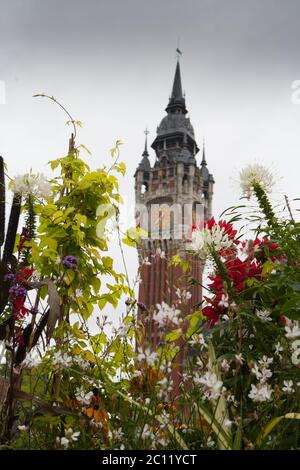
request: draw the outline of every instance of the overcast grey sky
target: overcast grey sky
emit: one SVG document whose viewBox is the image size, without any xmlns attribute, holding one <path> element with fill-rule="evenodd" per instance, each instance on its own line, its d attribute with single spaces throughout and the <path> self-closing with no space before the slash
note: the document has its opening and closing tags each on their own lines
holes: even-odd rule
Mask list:
<svg viewBox="0 0 300 470">
<path fill-rule="evenodd" d="M 122 158 L 127 163 L 128 173 L 121 185 L 124 197 L 132 204 L 134 195 L 133 174 L 142 154 L 145 125 L 150 129 L 149 140 L 154 140 L 156 127 L 163 116 L 171 89 L 175 66 L 175 51 L 179 35 L 183 55 L 181 62 L 183 86 L 186 92 L 187 105 L 199 145 L 205 136 L 208 165 L 216 180 L 214 207 L 215 215 L 236 202 L 239 194 L 232 180 L 237 178 L 238 170 L 254 160 L 273 166 L 283 178 L 281 186 L 292 197 L 299 196 L 299 143 L 300 107 L 291 103 L 291 83 L 300 78 L 300 0 L 112 0 L 108 1 L 98 0 L 0 0 L 0 79 L 6 83 L 6 104 L 0 105 L 0 152 L 6 160 L 12 175 L 32 169 L 47 172 L 46 162 L 66 152 L 69 129 L 64 126 L 65 116 L 51 103 L 31 96 L 42 91 L 53 95 L 67 106 L 75 117 L 85 123 L 77 142 L 86 144 L 93 151 L 92 165 L 97 166 L 110 161 L 109 150 L 117 138 L 123 139 Z M 135 252 L 129 251 L 130 269 L 132 276 L 136 268 Z"/>
</svg>

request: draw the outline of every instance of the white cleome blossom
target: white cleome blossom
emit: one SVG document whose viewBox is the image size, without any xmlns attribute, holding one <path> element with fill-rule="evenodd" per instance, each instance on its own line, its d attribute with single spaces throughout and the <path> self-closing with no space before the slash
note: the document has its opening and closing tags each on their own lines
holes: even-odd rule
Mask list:
<svg viewBox="0 0 300 470">
<path fill-rule="evenodd" d="M 209 256 L 212 250 L 219 252 L 226 249 L 230 248 L 233 244 L 233 240 L 225 232 L 225 228 L 215 224 L 210 230 L 206 227 L 201 229 L 197 228 L 193 230 L 191 235 L 191 239 L 188 246 L 189 249 L 197 253 L 200 258 L 204 259 Z"/>
<path fill-rule="evenodd" d="M 21 194 L 25 196 L 31 195 L 37 197 L 48 198 L 51 194 L 51 186 L 44 175 L 42 173 L 32 174 L 31 172 L 23 175 L 18 175 L 10 184 L 10 188 L 14 193 Z"/>
<path fill-rule="evenodd" d="M 254 402 L 262 402 L 269 401 L 272 399 L 272 395 L 273 391 L 268 383 L 258 383 L 257 385 L 251 384 L 251 389 L 248 395 Z"/>
<path fill-rule="evenodd" d="M 179 317 L 181 311 L 175 308 L 173 305 L 171 306 L 164 302 L 160 303 L 162 304 L 157 304 L 157 310 L 153 315 L 153 320 L 157 322 L 159 326 L 163 326 L 167 324 L 173 324 L 177 325 L 179 324 L 181 320 Z"/>
<path fill-rule="evenodd" d="M 223 385 L 222 381 L 218 379 L 217 375 L 213 372 L 211 371 L 207 371 L 203 376 L 199 376 L 197 373 L 194 378 L 194 382 L 196 385 L 198 384 L 202 386 L 202 388 L 205 398 L 209 399 L 210 400 L 215 400 L 219 398 L 221 394 Z"/>
<path fill-rule="evenodd" d="M 239 173 L 240 180 L 240 186 L 242 190 L 243 195 L 249 198 L 253 195 L 255 184 L 259 185 L 264 191 L 269 192 L 274 185 L 275 182 L 272 174 L 267 168 L 260 164 L 253 164 L 248 166 Z"/>
</svg>

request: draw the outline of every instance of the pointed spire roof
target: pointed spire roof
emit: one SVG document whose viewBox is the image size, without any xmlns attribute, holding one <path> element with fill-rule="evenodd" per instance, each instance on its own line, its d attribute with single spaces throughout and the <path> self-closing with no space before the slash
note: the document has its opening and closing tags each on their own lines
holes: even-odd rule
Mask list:
<svg viewBox="0 0 300 470">
<path fill-rule="evenodd" d="M 205 154 L 205 140 L 203 140 L 203 152 L 202 157 L 201 166 L 207 166 L 207 164 Z"/>
<path fill-rule="evenodd" d="M 147 128 L 146 128 L 144 132 L 145 136 L 145 142 L 144 151 L 142 155 L 142 156 L 149 157 L 148 148 L 147 135 L 148 137 L 149 132 Z"/>
<path fill-rule="evenodd" d="M 146 128 L 144 132 L 145 136 L 145 143 L 144 152 L 142 153 L 142 157 L 143 157 L 138 167 L 139 170 L 146 171 L 150 171 L 151 167 L 150 163 L 149 158 L 148 148 L 147 137 L 149 133 L 148 129 Z"/>
<path fill-rule="evenodd" d="M 181 78 L 180 63 L 178 59 L 177 62 L 174 79 L 171 97 L 175 99 L 181 99 L 183 98 L 182 87 Z"/>
<path fill-rule="evenodd" d="M 173 84 L 172 91 L 166 111 L 169 113 L 169 112 L 173 112 L 177 109 L 181 109 L 182 113 L 186 115 L 187 112 L 185 104 L 185 98 L 183 94 L 182 87 L 181 75 L 179 57 L 178 57 L 176 66 L 174 79 Z"/>
<path fill-rule="evenodd" d="M 203 149 L 201 165 L 201 175 L 203 179 L 205 184 L 207 184 L 210 176 L 209 171 L 207 167 L 207 165 L 205 153 L 205 142 L 203 139 Z"/>
</svg>

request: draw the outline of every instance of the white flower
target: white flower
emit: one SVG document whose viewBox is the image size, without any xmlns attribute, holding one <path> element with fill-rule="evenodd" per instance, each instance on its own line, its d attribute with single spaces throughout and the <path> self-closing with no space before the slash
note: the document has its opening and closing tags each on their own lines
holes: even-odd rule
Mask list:
<svg viewBox="0 0 300 470">
<path fill-rule="evenodd" d="M 82 386 L 80 388 L 76 390 L 75 394 L 75 398 L 83 405 L 89 405 L 93 396 L 93 392 L 92 391 L 88 392 L 86 392 Z"/>
<path fill-rule="evenodd" d="M 67 428 L 69 429 L 65 430 L 65 436 L 61 438 L 58 437 L 56 438 L 56 442 L 63 446 L 63 447 L 68 448 L 69 444 L 77 441 L 80 434 L 80 432 L 73 432 L 72 428 Z"/>
<path fill-rule="evenodd" d="M 229 307 L 228 296 L 227 294 L 222 294 L 222 297 L 218 305 L 221 307 L 227 308 Z"/>
<path fill-rule="evenodd" d="M 269 367 L 269 365 L 273 363 L 273 358 L 269 358 L 265 355 L 257 362 L 263 367 Z"/>
<path fill-rule="evenodd" d="M 217 252 L 228 249 L 233 245 L 233 241 L 228 235 L 225 231 L 225 227 L 220 227 L 217 223 L 210 229 L 206 227 L 201 229 L 197 228 L 192 231 L 191 239 L 189 244 L 189 248 L 197 253 L 199 257 L 204 259 L 210 255 L 211 249 L 213 249 Z"/>
<path fill-rule="evenodd" d="M 266 367 L 259 368 L 259 367 L 256 363 L 252 369 L 251 367 L 251 372 L 254 373 L 257 379 L 260 383 L 264 383 L 273 375 L 271 371 Z"/>
<path fill-rule="evenodd" d="M 153 366 L 157 360 L 158 359 L 158 355 L 157 353 L 150 350 L 150 348 L 146 348 L 144 351 L 140 348 L 139 347 L 137 357 L 138 361 L 142 361 L 145 360 L 145 361 L 148 365 Z"/>
<path fill-rule="evenodd" d="M 122 338 L 126 337 L 128 335 L 130 328 L 130 326 L 123 323 L 121 323 L 118 328 L 114 328 L 113 331 L 114 334 Z"/>
<path fill-rule="evenodd" d="M 221 368 L 226 372 L 228 372 L 230 368 L 230 364 L 227 359 L 223 359 L 222 363 L 221 364 Z"/>
<path fill-rule="evenodd" d="M 27 425 L 20 425 L 18 426 L 18 430 L 19 430 L 23 432 L 27 432 L 29 428 L 29 426 Z"/>
<path fill-rule="evenodd" d="M 62 258 L 58 255 L 56 258 L 55 264 L 60 265 L 62 262 Z"/>
<path fill-rule="evenodd" d="M 266 310 L 256 310 L 255 315 L 263 321 L 272 321 L 272 318 L 270 318 L 271 312 L 270 312 Z"/>
<path fill-rule="evenodd" d="M 81 289 L 76 289 L 75 293 L 76 297 L 82 297 L 83 295 L 83 293 Z"/>
<path fill-rule="evenodd" d="M 189 291 L 184 290 L 180 290 L 178 287 L 176 290 L 176 294 L 180 301 L 181 300 L 182 302 L 186 302 L 191 299 L 192 295 Z"/>
<path fill-rule="evenodd" d="M 150 426 L 147 424 L 145 424 L 141 435 L 141 438 L 144 440 L 148 438 L 152 438 L 153 440 L 154 436 L 154 435 L 152 431 L 151 430 Z"/>
<path fill-rule="evenodd" d="M 250 198 L 253 194 L 255 184 L 258 184 L 264 191 L 269 192 L 273 186 L 275 182 L 272 174 L 267 168 L 262 165 L 258 164 L 253 164 L 248 166 L 240 172 L 239 176 L 240 178 L 240 185 L 243 193 L 246 197 Z"/>
<path fill-rule="evenodd" d="M 212 371 L 208 371 L 202 376 L 197 375 L 199 374 L 195 374 L 194 381 L 196 385 L 198 384 L 202 385 L 202 387 L 204 394 L 205 398 L 209 399 L 210 400 L 215 400 L 219 398 L 221 394 L 223 383 L 222 381 L 218 379 L 217 375 L 213 372 Z"/>
<path fill-rule="evenodd" d="M 260 383 L 256 385 L 252 384 L 251 385 L 251 390 L 248 395 L 254 402 L 262 402 L 269 401 L 273 398 L 271 396 L 273 392 L 269 384 L 265 383 Z"/>
<path fill-rule="evenodd" d="M 292 380 L 284 380 L 283 384 L 285 385 L 282 388 L 283 391 L 287 393 L 293 393 L 295 391 L 293 387 L 294 385 L 294 384 Z"/>
<path fill-rule="evenodd" d="M 110 438 L 112 438 L 118 441 L 122 440 L 124 436 L 124 434 L 121 427 L 119 427 L 119 428 L 115 430 L 109 431 L 108 436 Z"/>
<path fill-rule="evenodd" d="M 157 310 L 153 315 L 153 320 L 157 322 L 159 326 L 163 326 L 167 323 L 172 323 L 176 325 L 180 324 L 180 320 L 179 316 L 181 312 L 172 305 L 173 306 L 170 306 L 164 302 L 161 303 L 163 304 L 157 304 Z"/>
<path fill-rule="evenodd" d="M 61 351 L 58 351 L 54 353 L 53 362 L 57 369 L 58 368 L 66 368 L 70 367 L 73 361 L 72 357 L 68 355 L 68 354 Z"/>
<path fill-rule="evenodd" d="M 215 446 L 215 441 L 209 436 L 206 443 L 207 447 L 210 448 Z"/>
<path fill-rule="evenodd" d="M 230 429 L 233 423 L 232 421 L 227 418 L 227 419 L 224 420 L 224 426 Z"/>
<path fill-rule="evenodd" d="M 279 356 L 281 356 L 280 353 L 281 352 L 283 351 L 283 347 L 281 345 L 279 341 L 277 344 L 276 342 L 275 349 L 275 354 Z"/>
<path fill-rule="evenodd" d="M 21 367 L 25 369 L 29 369 L 37 367 L 41 362 L 41 359 L 37 356 L 35 356 L 31 351 L 26 357 L 21 364 Z"/>
<path fill-rule="evenodd" d="M 158 384 L 159 386 L 160 384 L 161 388 L 166 388 L 168 385 L 168 381 L 167 377 L 165 377 L 159 381 Z"/>
<path fill-rule="evenodd" d="M 56 440 L 56 441 L 64 447 L 67 448 L 69 445 L 69 441 L 66 437 L 62 437 L 62 438 L 57 437 Z"/>
<path fill-rule="evenodd" d="M 240 354 L 236 354 L 235 356 L 236 362 L 240 365 L 242 365 L 244 361 L 244 360 L 241 353 Z"/>
<path fill-rule="evenodd" d="M 200 346 L 207 347 L 207 345 L 205 341 L 204 337 L 201 333 L 199 334 L 194 334 L 191 339 L 190 342 L 191 345 L 194 346 L 198 345 Z"/>
<path fill-rule="evenodd" d="M 196 364 L 200 369 L 202 369 L 204 368 L 204 364 L 200 357 L 198 359 L 197 357 Z"/>
<path fill-rule="evenodd" d="M 76 363 L 81 369 L 86 370 L 90 368 L 90 363 L 83 358 L 84 357 L 79 356 L 77 357 L 76 357 L 75 361 Z"/>
<path fill-rule="evenodd" d="M 232 402 L 233 403 L 235 402 L 235 398 L 234 395 L 231 394 L 226 397 L 226 401 L 230 403 Z"/>
<path fill-rule="evenodd" d="M 39 173 L 33 175 L 31 172 L 23 175 L 19 175 L 10 183 L 10 187 L 12 191 L 18 194 L 27 195 L 31 195 L 37 197 L 43 197 L 45 198 L 51 196 L 51 186 L 44 175 Z"/>
<path fill-rule="evenodd" d="M 137 371 L 134 371 L 133 376 L 134 377 L 136 378 L 141 376 L 142 374 L 143 373 L 139 370 L 135 370 Z"/>
<path fill-rule="evenodd" d="M 75 441 L 73 442 L 77 441 L 80 434 L 80 432 L 79 431 L 75 432 L 74 433 L 72 428 L 67 428 L 69 429 L 65 430 L 65 436 L 71 441 Z"/>
<path fill-rule="evenodd" d="M 300 337 L 300 328 L 299 323 L 297 320 L 293 320 L 287 319 L 286 322 L 285 331 L 286 331 L 285 335 L 287 338 L 291 338 Z"/>
</svg>

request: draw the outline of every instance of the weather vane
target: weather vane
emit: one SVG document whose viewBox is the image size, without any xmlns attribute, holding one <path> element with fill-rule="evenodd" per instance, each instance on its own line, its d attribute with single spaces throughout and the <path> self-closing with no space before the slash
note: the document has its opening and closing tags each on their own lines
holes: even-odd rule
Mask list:
<svg viewBox="0 0 300 470">
<path fill-rule="evenodd" d="M 177 60 L 179 60 L 180 59 L 182 55 L 182 51 L 180 49 L 180 39 L 178 36 L 177 40 L 177 44 L 176 53 Z"/>
</svg>

